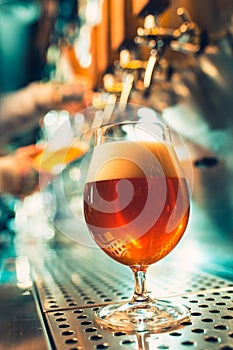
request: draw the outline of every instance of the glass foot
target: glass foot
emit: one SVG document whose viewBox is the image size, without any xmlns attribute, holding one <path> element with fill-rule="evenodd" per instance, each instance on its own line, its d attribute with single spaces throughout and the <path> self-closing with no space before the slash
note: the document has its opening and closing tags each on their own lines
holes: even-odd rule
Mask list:
<svg viewBox="0 0 233 350">
<path fill-rule="evenodd" d="M 158 333 L 173 330 L 179 328 L 181 323 L 189 319 L 189 309 L 185 306 L 181 304 L 176 304 L 172 302 L 163 300 L 152 300 L 149 302 L 141 302 L 137 303 L 129 302 L 125 304 L 111 304 L 100 309 L 95 315 L 95 320 L 97 324 L 104 328 L 113 330 L 124 331 L 152 331 Z"/>
</svg>

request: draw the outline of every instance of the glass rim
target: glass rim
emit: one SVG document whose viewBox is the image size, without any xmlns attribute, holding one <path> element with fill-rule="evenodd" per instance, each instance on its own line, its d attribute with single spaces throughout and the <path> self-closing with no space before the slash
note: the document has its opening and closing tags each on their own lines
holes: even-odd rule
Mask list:
<svg viewBox="0 0 233 350">
<path fill-rule="evenodd" d="M 130 125 L 137 125 L 146 126 L 153 125 L 157 126 L 161 128 L 162 142 L 171 142 L 171 138 L 170 127 L 165 123 L 160 122 L 156 121 L 148 121 L 148 123 L 144 120 L 136 120 L 138 121 L 132 120 L 124 120 L 126 121 L 113 122 L 96 126 L 94 130 L 94 134 L 97 140 L 101 135 L 101 131 L 103 131 L 113 127 L 123 126 Z M 144 130 L 148 132 L 150 130 L 145 127 L 145 129 Z M 97 143 L 94 145 L 96 146 L 99 144 Z"/>
</svg>

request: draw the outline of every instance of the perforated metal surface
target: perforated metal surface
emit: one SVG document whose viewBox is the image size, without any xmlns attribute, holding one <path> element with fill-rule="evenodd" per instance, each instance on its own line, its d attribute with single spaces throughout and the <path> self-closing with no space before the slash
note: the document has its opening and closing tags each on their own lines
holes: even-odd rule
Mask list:
<svg viewBox="0 0 233 350">
<path fill-rule="evenodd" d="M 76 249 L 64 249 L 51 251 L 45 256 L 43 265 L 34 262 L 35 281 L 39 299 L 55 348 L 68 350 L 121 349 L 165 349 L 176 350 L 185 349 L 212 350 L 233 350 L 233 282 L 199 271 L 190 271 L 183 268 L 179 271 L 172 261 L 168 260 L 160 264 L 150 267 L 148 275 L 148 285 L 152 295 L 162 297 L 169 296 L 175 299 L 179 298 L 186 305 L 190 308 L 191 314 L 190 320 L 181 324 L 179 329 L 175 331 L 164 330 L 164 333 L 154 334 L 147 333 L 127 334 L 120 332 L 108 332 L 99 328 L 94 322 L 94 313 L 101 305 L 130 298 L 133 287 L 133 279 L 130 269 L 113 261 L 100 251 L 96 249 L 88 249 L 80 247 Z"/>
<path fill-rule="evenodd" d="M 79 247 L 79 249 L 63 249 L 52 252 L 46 256 L 42 265 L 35 265 L 36 283 L 42 306 L 44 311 L 54 310 L 60 308 L 71 308 L 115 301 L 121 301 L 127 299 L 132 295 L 133 283 L 133 275 L 129 268 L 115 262 L 97 249 L 90 249 Z M 148 271 L 148 287 L 152 294 L 160 297 L 181 295 L 203 291 L 213 290 L 229 286 L 230 281 L 199 271 L 195 271 L 185 270 L 183 266 L 179 267 L 169 260 L 160 264 L 151 266 Z"/>
<path fill-rule="evenodd" d="M 65 349 L 131 349 L 170 349 L 174 350 L 185 349 L 215 349 L 228 350 L 233 349 L 233 332 L 230 331 L 232 320 L 232 307 L 227 307 L 226 298 L 232 298 L 232 293 L 222 290 L 220 299 L 215 293 L 207 293 L 185 298 L 185 302 L 191 309 L 191 316 L 190 321 L 181 324 L 181 328 L 175 331 L 157 334 L 142 333 L 134 334 L 127 334 L 123 332 L 106 332 L 97 327 L 93 320 L 93 315 L 97 307 L 69 310 L 64 310 L 56 312 L 50 312 L 46 314 L 50 327 L 52 333 L 58 348 Z"/>
<path fill-rule="evenodd" d="M 97 250 L 82 249 L 73 251 L 71 250 L 61 250 L 56 253 L 46 257 L 43 266 L 35 266 L 36 284 L 41 302 L 42 307 L 44 311 L 54 310 L 62 308 L 73 308 L 79 306 L 85 306 L 109 302 L 124 299 L 128 299 L 132 291 L 133 281 L 129 269 L 122 267 L 118 264 L 117 265 L 109 259 L 104 259 L 103 255 Z"/>
</svg>

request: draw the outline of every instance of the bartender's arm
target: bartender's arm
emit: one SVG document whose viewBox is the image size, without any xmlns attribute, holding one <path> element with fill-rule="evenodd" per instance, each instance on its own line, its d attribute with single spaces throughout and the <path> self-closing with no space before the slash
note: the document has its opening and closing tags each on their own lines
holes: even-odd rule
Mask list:
<svg viewBox="0 0 233 350">
<path fill-rule="evenodd" d="M 31 193 L 38 187 L 39 181 L 39 176 L 38 172 L 34 169 L 33 164 L 33 158 L 42 151 L 38 146 L 34 145 L 29 145 L 31 146 L 22 147 L 18 149 L 15 153 L 0 157 L 0 195 L 7 193 L 17 196 L 22 197 Z"/>
<path fill-rule="evenodd" d="M 29 129 L 38 123 L 38 120 L 51 109 L 57 109 L 55 110 L 65 109 L 72 113 L 85 107 L 89 104 L 91 93 L 90 86 L 87 81 L 81 79 L 67 84 L 48 82 L 47 83 L 35 82 L 15 92 L 0 95 L 0 135 L 1 143 L 3 143 L 5 139 L 15 133 L 17 133 L 21 130 L 25 130 Z"/>
</svg>

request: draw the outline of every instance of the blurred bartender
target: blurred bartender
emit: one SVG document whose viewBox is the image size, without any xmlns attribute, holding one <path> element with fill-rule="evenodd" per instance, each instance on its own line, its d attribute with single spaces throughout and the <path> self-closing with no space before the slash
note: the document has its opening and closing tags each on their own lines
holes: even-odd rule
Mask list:
<svg viewBox="0 0 233 350">
<path fill-rule="evenodd" d="M 0 155 L 0 195 L 6 191 L 14 195 L 27 195 L 38 185 L 38 175 L 32 165 L 32 158 L 42 150 L 32 143 L 38 140 L 39 120 L 48 110 L 55 109 L 63 109 L 66 102 L 74 100 L 76 110 L 82 108 L 88 104 L 91 92 L 89 83 L 85 80 L 77 78 L 65 82 L 61 81 L 51 81 L 52 75 L 56 73 L 55 58 L 52 64 L 47 62 L 47 53 L 50 45 L 57 49 L 54 55 L 59 54 L 59 42 L 65 40 L 70 26 L 73 35 L 78 29 L 77 0 L 0 0 L 0 46 L 1 58 L 0 67 Z M 65 108 L 69 110 L 66 103 Z M 15 153 L 6 154 L 12 151 Z"/>
</svg>

